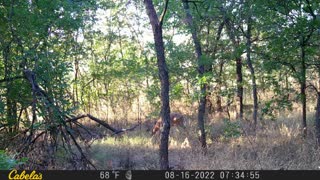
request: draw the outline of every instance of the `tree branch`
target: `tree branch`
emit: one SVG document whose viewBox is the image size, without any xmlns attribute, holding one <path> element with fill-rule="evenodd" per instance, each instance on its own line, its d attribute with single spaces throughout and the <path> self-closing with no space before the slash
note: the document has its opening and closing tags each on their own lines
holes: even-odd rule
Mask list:
<svg viewBox="0 0 320 180">
<path fill-rule="evenodd" d="M 87 117 L 87 115 L 81 115 L 81 116 L 70 118 L 69 118 L 65 121 L 66 123 L 70 122 L 74 122 L 80 119 Z"/>
<path fill-rule="evenodd" d="M 101 125 L 110 130 L 113 132 L 115 132 L 118 130 L 112 127 L 107 123 L 89 114 L 87 114 L 87 117 Z"/>
<path fill-rule="evenodd" d="M 309 0 L 306 0 L 307 4 L 308 4 L 307 7 L 309 11 L 309 12 L 313 18 L 314 19 L 316 19 L 316 16 L 311 6 L 311 4 Z"/>
<path fill-rule="evenodd" d="M 78 143 L 76 139 L 73 135 L 71 131 L 67 128 L 66 127 L 67 132 L 70 136 L 72 140 L 77 148 L 81 155 L 81 157 L 84 161 L 85 159 L 85 162 L 89 164 L 96 170 L 98 169 L 94 166 L 94 165 L 86 156 L 83 151 L 81 147 Z"/>
<path fill-rule="evenodd" d="M 310 88 L 314 90 L 318 93 L 320 92 L 318 90 L 316 86 L 315 88 L 315 85 L 311 83 L 310 82 L 308 86 L 306 86 L 306 90 L 308 88 Z"/>
<path fill-rule="evenodd" d="M 140 123 L 139 123 L 136 125 L 130 128 L 126 129 L 117 129 L 113 127 L 112 127 L 107 123 L 89 114 L 87 114 L 87 117 L 101 125 L 108 129 L 112 131 L 114 135 L 116 135 L 127 131 L 131 131 L 135 129 Z"/>
<path fill-rule="evenodd" d="M 159 20 L 159 24 L 161 28 L 162 27 L 164 18 L 166 14 L 168 8 L 169 0 L 165 0 L 165 6 Z"/>
<path fill-rule="evenodd" d="M 92 120 L 96 122 L 106 128 L 113 132 L 114 135 L 122 133 L 128 131 L 132 131 L 141 124 L 139 123 L 134 126 L 130 128 L 124 129 L 126 128 L 121 129 L 117 129 L 111 126 L 107 123 L 100 119 L 93 116 L 89 114 L 86 115 L 80 115 L 80 116 L 67 119 L 65 122 L 74 122 L 80 119 L 87 117 Z"/>
</svg>

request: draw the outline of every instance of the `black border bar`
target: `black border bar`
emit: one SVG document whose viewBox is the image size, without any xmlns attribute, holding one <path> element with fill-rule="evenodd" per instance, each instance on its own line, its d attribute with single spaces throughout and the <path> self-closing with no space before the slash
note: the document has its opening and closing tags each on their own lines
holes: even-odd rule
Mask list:
<svg viewBox="0 0 320 180">
<path fill-rule="evenodd" d="M 13 179 L 25 180 L 29 179 L 48 180 L 69 179 L 82 180 L 139 180 L 143 179 L 156 180 L 209 180 L 213 179 L 218 180 L 272 180 L 295 179 L 316 180 L 320 180 L 320 170 L 170 170 L 166 171 L 154 170 L 134 170 L 130 171 L 122 170 L 66 170 L 25 170 L 0 170 L 0 180 Z"/>
</svg>

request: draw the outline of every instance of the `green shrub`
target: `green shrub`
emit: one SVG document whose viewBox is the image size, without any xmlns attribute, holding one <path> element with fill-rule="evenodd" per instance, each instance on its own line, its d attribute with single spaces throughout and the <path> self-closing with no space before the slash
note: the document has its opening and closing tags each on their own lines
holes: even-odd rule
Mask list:
<svg viewBox="0 0 320 180">
<path fill-rule="evenodd" d="M 0 170 L 8 170 L 12 169 L 18 165 L 25 163 L 28 160 L 25 158 L 21 158 L 23 159 L 18 160 L 11 156 L 7 154 L 4 150 L 0 150 Z"/>
</svg>

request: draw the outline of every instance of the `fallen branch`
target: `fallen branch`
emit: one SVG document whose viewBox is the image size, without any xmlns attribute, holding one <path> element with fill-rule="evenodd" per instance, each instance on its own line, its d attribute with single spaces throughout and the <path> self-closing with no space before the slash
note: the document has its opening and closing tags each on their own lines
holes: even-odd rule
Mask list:
<svg viewBox="0 0 320 180">
<path fill-rule="evenodd" d="M 134 126 L 128 129 L 123 129 L 119 130 L 113 134 L 117 134 L 128 131 L 132 131 L 141 124 L 139 123 Z"/>
<path fill-rule="evenodd" d="M 65 121 L 68 122 L 74 122 L 80 119 L 87 117 L 92 120 L 96 122 L 106 128 L 113 132 L 113 135 L 117 135 L 121 133 L 127 132 L 128 131 L 132 131 L 141 124 L 139 123 L 130 128 L 124 129 L 126 128 L 121 129 L 117 129 L 111 126 L 107 123 L 100 119 L 89 114 L 85 115 L 81 115 L 77 117 L 69 118 L 69 119 Z"/>
<path fill-rule="evenodd" d="M 74 122 L 80 119 L 87 117 L 87 115 L 81 115 L 81 116 L 70 118 L 69 117 L 66 121 L 66 123 L 70 122 Z"/>
<path fill-rule="evenodd" d="M 121 133 L 127 132 L 128 131 L 132 131 L 137 127 L 138 127 L 140 123 L 139 123 L 136 125 L 130 128 L 126 129 L 116 129 L 112 127 L 107 123 L 89 114 L 87 114 L 87 117 L 101 125 L 110 130 L 113 132 L 113 135 L 117 135 Z"/>
<path fill-rule="evenodd" d="M 115 132 L 119 131 L 118 130 L 112 127 L 107 123 L 89 114 L 87 114 L 87 118 L 88 117 L 92 120 L 103 126 L 108 129 L 115 133 Z"/>
</svg>

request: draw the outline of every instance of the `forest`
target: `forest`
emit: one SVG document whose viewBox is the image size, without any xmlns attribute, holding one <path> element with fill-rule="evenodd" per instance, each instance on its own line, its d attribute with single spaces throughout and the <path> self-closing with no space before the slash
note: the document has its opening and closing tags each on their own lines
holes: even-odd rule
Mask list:
<svg viewBox="0 0 320 180">
<path fill-rule="evenodd" d="M 189 170 L 239 169 L 248 170 L 320 170 L 320 0 L 116 0 L 0 0 L 0 169 L 51 170 Z"/>
</svg>

